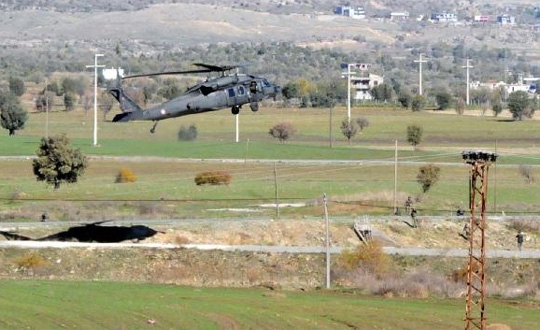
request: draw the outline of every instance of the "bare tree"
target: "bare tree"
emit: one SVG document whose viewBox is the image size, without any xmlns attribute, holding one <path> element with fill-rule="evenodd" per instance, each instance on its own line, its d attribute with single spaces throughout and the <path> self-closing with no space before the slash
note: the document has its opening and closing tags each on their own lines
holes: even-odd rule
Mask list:
<svg viewBox="0 0 540 330">
<path fill-rule="evenodd" d="M 343 135 L 347 138 L 349 146 L 351 143 L 351 139 L 357 134 L 358 130 L 358 128 L 354 122 L 350 122 L 347 118 L 343 120 L 341 124 L 341 128 L 340 128 Z"/>
<path fill-rule="evenodd" d="M 525 180 L 527 184 L 529 184 L 535 182 L 534 174 L 532 172 L 532 167 L 529 165 L 525 165 L 521 164 L 519 167 L 519 171 L 521 175 Z"/>
</svg>

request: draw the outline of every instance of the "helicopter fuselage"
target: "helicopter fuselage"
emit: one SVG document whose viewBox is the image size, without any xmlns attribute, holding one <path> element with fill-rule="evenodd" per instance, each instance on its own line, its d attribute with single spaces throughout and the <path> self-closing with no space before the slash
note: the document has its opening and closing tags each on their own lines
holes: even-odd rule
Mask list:
<svg viewBox="0 0 540 330">
<path fill-rule="evenodd" d="M 183 94 L 169 101 L 147 109 L 141 109 L 131 100 L 124 93 L 121 89 L 116 89 L 117 93 L 110 91 L 120 101 L 123 113 L 116 116 L 112 121 L 119 122 L 137 120 L 148 120 L 155 121 L 217 110 L 230 107 L 233 114 L 238 114 L 241 106 L 249 103 L 252 111 L 258 111 L 258 102 L 265 99 L 275 97 L 280 91 L 280 87 L 269 82 L 264 78 L 248 75 L 242 75 L 236 74 L 234 75 L 224 76 L 205 81 L 190 88 Z M 126 108 L 122 107 L 123 103 L 127 104 Z"/>
</svg>

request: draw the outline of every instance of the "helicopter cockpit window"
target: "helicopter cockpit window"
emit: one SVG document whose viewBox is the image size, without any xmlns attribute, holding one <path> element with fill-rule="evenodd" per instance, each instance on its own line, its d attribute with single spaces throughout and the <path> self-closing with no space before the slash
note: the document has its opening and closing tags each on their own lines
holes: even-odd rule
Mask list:
<svg viewBox="0 0 540 330">
<path fill-rule="evenodd" d="M 264 78 L 263 83 L 264 87 L 271 87 L 270 83 L 265 79 Z"/>
<path fill-rule="evenodd" d="M 243 86 L 239 86 L 238 89 L 238 95 L 242 96 L 243 95 L 245 94 L 245 90 Z"/>
<path fill-rule="evenodd" d="M 231 97 L 235 97 L 235 92 L 233 88 L 229 88 L 231 89 L 228 89 L 228 96 Z"/>
</svg>

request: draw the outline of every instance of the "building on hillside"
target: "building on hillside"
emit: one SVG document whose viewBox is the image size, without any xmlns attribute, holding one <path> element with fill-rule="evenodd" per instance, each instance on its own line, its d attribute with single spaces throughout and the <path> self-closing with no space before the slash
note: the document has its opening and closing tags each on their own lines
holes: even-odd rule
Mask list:
<svg viewBox="0 0 540 330">
<path fill-rule="evenodd" d="M 355 76 L 351 77 L 351 83 L 354 90 L 353 98 L 356 100 L 372 100 L 373 98 L 370 91 L 373 88 L 383 83 L 385 79 L 381 76 L 369 73 L 366 77 L 357 77 Z"/>
<path fill-rule="evenodd" d="M 497 22 L 501 25 L 514 25 L 515 23 L 515 17 L 507 14 L 505 14 L 497 16 Z"/>
<path fill-rule="evenodd" d="M 432 21 L 437 22 L 443 23 L 446 22 L 457 22 L 458 20 L 457 15 L 453 13 L 448 13 L 445 12 L 441 13 L 432 13 L 431 18 Z"/>
<path fill-rule="evenodd" d="M 513 92 L 522 91 L 529 93 L 531 97 L 536 93 L 537 89 L 537 84 L 535 83 L 528 84 L 522 82 L 509 84 L 502 81 L 491 81 L 485 82 L 475 81 L 470 84 L 471 89 L 488 88 L 486 89 L 493 90 L 502 88 L 505 92 L 506 96 Z"/>
<path fill-rule="evenodd" d="M 102 70 L 103 78 L 106 80 L 115 80 L 119 77 L 123 77 L 124 75 L 124 69 L 111 67 L 110 69 L 105 68 Z"/>
<path fill-rule="evenodd" d="M 391 12 L 390 15 L 390 20 L 395 21 L 404 21 L 409 19 L 409 12 Z"/>
<path fill-rule="evenodd" d="M 341 16 L 345 16 L 356 19 L 363 19 L 367 17 L 363 8 L 358 6 L 357 7 L 349 6 L 339 6 L 335 7 L 334 13 Z"/>
<path fill-rule="evenodd" d="M 491 22 L 492 19 L 491 18 L 489 15 L 475 15 L 473 18 L 473 22 L 478 23 L 486 23 Z"/>
</svg>

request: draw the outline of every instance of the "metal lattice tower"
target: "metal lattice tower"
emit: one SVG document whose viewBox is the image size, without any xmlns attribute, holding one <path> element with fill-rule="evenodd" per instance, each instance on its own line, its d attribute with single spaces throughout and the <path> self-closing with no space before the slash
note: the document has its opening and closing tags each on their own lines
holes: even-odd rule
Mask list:
<svg viewBox="0 0 540 330">
<path fill-rule="evenodd" d="M 469 330 L 473 328 L 486 329 L 485 304 L 485 225 L 485 217 L 487 196 L 488 178 L 488 170 L 490 165 L 495 162 L 498 156 L 497 154 L 483 151 L 463 151 L 462 156 L 464 161 L 471 166 L 470 185 L 470 219 L 469 226 L 470 230 L 469 241 L 469 257 L 467 273 L 466 319 L 466 329 Z"/>
</svg>

